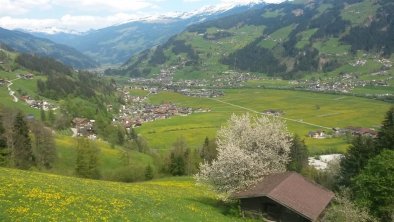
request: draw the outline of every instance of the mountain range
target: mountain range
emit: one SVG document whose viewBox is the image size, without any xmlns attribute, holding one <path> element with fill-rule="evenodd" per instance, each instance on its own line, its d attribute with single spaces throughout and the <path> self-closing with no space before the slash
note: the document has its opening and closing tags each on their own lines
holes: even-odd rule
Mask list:
<svg viewBox="0 0 394 222">
<path fill-rule="evenodd" d="M 101 29 L 89 31 L 85 33 L 73 33 L 59 32 L 57 33 L 29 32 L 38 37 L 45 38 L 61 44 L 67 45 L 74 48 L 92 58 L 97 62 L 103 65 L 111 65 L 122 64 L 127 61 L 130 57 L 144 50 L 165 42 L 172 36 L 181 32 L 191 25 L 205 21 L 208 21 L 244 12 L 250 10 L 262 8 L 266 5 L 264 2 L 256 1 L 255 3 L 232 5 L 224 7 L 206 7 L 193 12 L 172 13 L 167 15 L 153 16 L 131 21 Z"/>
<path fill-rule="evenodd" d="M 28 34 L 23 32 L 0 29 L 0 42 L 16 50 L 50 57 L 78 69 L 110 66 L 115 67 L 124 64 L 119 68 L 108 70 L 107 74 L 134 76 L 149 76 L 169 67 L 176 67 L 175 76 L 179 78 L 209 78 L 222 73 L 230 69 L 245 72 L 250 72 L 290 78 L 298 78 L 310 73 L 321 73 L 325 75 L 343 73 L 354 71 L 348 64 L 356 63 L 363 56 L 390 58 L 394 49 L 394 34 L 393 3 L 389 0 L 298 0 L 268 5 L 263 2 L 227 7 L 207 7 L 190 13 L 178 13 L 144 18 L 105 28 L 84 33 L 64 32 L 41 33 L 35 32 Z M 388 67 L 381 62 L 358 72 L 375 72 Z"/>
<path fill-rule="evenodd" d="M 26 53 L 38 55 L 46 57 L 50 57 L 77 69 L 92 68 L 97 67 L 99 63 L 97 63 L 87 56 L 72 47 L 56 43 L 47 39 L 34 36 L 33 35 L 18 31 L 14 31 L 0 28 L 0 43 L 4 44 L 16 51 Z"/>
<path fill-rule="evenodd" d="M 185 31 L 173 37 L 165 43 L 143 52 L 129 60 L 121 69 L 109 71 L 106 73 L 121 74 L 132 76 L 147 76 L 158 73 L 160 69 L 172 67 L 176 67 L 175 76 L 181 78 L 194 78 L 211 77 L 231 69 L 246 72 L 262 73 L 273 76 L 281 76 L 287 78 L 298 78 L 309 73 L 319 73 L 334 74 L 343 73 L 353 70 L 349 64 L 356 63 L 364 57 L 373 58 L 390 58 L 394 49 L 394 3 L 389 0 L 309 0 L 303 1 L 284 2 L 276 5 L 269 5 L 263 8 L 249 10 L 245 12 L 189 26 Z M 362 72 L 373 72 L 388 69 L 383 63 L 376 60 L 373 66 L 358 70 Z"/>
</svg>

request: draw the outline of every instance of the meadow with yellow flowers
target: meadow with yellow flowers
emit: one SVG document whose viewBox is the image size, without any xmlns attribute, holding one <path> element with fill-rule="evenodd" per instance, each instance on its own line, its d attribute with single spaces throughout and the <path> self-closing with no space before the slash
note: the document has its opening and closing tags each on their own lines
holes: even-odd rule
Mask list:
<svg viewBox="0 0 394 222">
<path fill-rule="evenodd" d="M 191 177 L 183 177 L 164 179 L 130 184 L 90 180 L 84 179 L 3 168 L 0 168 L 0 221 L 244 221 L 238 216 L 216 198 L 215 194 L 204 187 L 196 185 Z"/>
</svg>

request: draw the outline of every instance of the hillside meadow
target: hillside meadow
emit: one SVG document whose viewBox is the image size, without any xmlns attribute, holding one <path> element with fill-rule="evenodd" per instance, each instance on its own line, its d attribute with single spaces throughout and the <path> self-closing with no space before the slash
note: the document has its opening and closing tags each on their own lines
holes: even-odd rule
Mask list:
<svg viewBox="0 0 394 222">
<path fill-rule="evenodd" d="M 37 96 L 36 90 L 36 79 L 40 78 L 42 77 L 34 77 L 34 80 L 25 80 L 19 79 L 15 80 L 18 73 L 24 73 L 27 71 L 22 70 L 18 70 L 12 73 L 0 71 L 0 79 L 14 80 L 13 84 L 10 88 L 15 92 L 19 89 L 31 96 Z M 0 102 L 0 106 L 19 109 L 28 114 L 32 114 L 36 117 L 39 117 L 40 110 L 29 107 L 29 105 L 25 103 L 20 101 L 18 102 L 14 102 L 12 97 L 9 94 L 8 90 L 7 85 L 0 85 L 0 95 L 1 99 Z"/>
<path fill-rule="evenodd" d="M 75 171 L 77 155 L 76 146 L 77 148 L 77 144 L 76 139 L 69 136 L 57 135 L 56 137 L 57 159 L 55 163 L 54 167 L 50 172 L 63 175 L 69 176 L 73 176 Z M 114 172 L 118 169 L 125 167 L 125 161 L 123 157 L 124 149 L 118 146 L 113 147 L 105 141 L 100 140 L 92 141 L 99 151 L 98 154 L 98 161 L 99 169 L 103 178 L 106 179 L 111 180 Z M 128 150 L 130 161 L 134 168 L 139 168 L 143 169 L 149 164 L 153 165 L 153 159 L 151 156 L 132 150 Z"/>
<path fill-rule="evenodd" d="M 187 97 L 177 93 L 169 92 L 163 92 L 149 96 L 150 102 L 155 103 L 171 102 L 180 106 L 211 109 L 206 113 L 197 113 L 187 116 L 179 116 L 164 120 L 160 120 L 143 124 L 143 126 L 137 129 L 140 134 L 145 137 L 151 147 L 162 150 L 171 149 L 171 145 L 178 137 L 184 137 L 192 148 L 201 146 L 206 136 L 211 138 L 215 136 L 217 131 L 228 119 L 232 114 L 251 113 L 259 113 L 269 109 L 275 109 L 282 110 L 290 132 L 298 134 L 304 139 L 312 154 L 332 152 L 344 152 L 348 146 L 345 138 L 313 139 L 307 137 L 308 132 L 321 129 L 328 130 L 324 128 L 355 126 L 356 127 L 379 128 L 385 113 L 390 107 L 389 103 L 358 97 L 286 90 L 254 89 L 226 89 L 224 97 L 212 98 L 199 98 Z"/>
<path fill-rule="evenodd" d="M 0 221 L 219 221 L 246 221 L 234 215 L 230 209 L 218 201 L 214 193 L 203 187 L 197 186 L 191 178 L 173 178 L 130 184 L 90 180 L 17 170 L 4 168 L 0 168 L 0 215 Z"/>
</svg>

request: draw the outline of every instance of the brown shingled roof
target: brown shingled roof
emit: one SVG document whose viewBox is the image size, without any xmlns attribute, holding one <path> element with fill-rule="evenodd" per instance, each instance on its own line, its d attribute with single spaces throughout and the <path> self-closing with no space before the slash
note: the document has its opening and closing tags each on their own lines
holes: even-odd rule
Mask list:
<svg viewBox="0 0 394 222">
<path fill-rule="evenodd" d="M 334 196 L 334 193 L 316 184 L 309 181 L 302 176 L 294 172 L 284 172 L 286 173 L 275 174 L 268 176 L 261 182 L 247 190 L 239 192 L 234 194 L 233 197 L 241 199 L 243 198 L 260 197 L 265 196 L 282 205 L 313 221 L 315 221 L 324 210 Z"/>
</svg>

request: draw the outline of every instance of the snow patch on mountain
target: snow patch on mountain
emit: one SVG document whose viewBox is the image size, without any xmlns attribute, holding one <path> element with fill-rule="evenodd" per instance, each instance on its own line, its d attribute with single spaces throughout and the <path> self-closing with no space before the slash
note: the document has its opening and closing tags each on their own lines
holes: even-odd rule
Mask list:
<svg viewBox="0 0 394 222">
<path fill-rule="evenodd" d="M 231 1 L 219 4 L 220 5 L 208 5 L 194 11 L 188 12 L 172 12 L 160 15 L 155 15 L 147 17 L 139 18 L 134 19 L 123 22 L 121 24 L 132 22 L 139 22 L 137 21 L 151 23 L 170 22 L 176 20 L 184 19 L 188 19 L 194 17 L 202 17 L 222 13 L 238 7 L 246 6 L 247 7 L 252 7 L 259 4 L 263 4 L 266 2 L 262 0 L 249 0 L 247 1 L 239 2 L 235 1 Z"/>
</svg>

